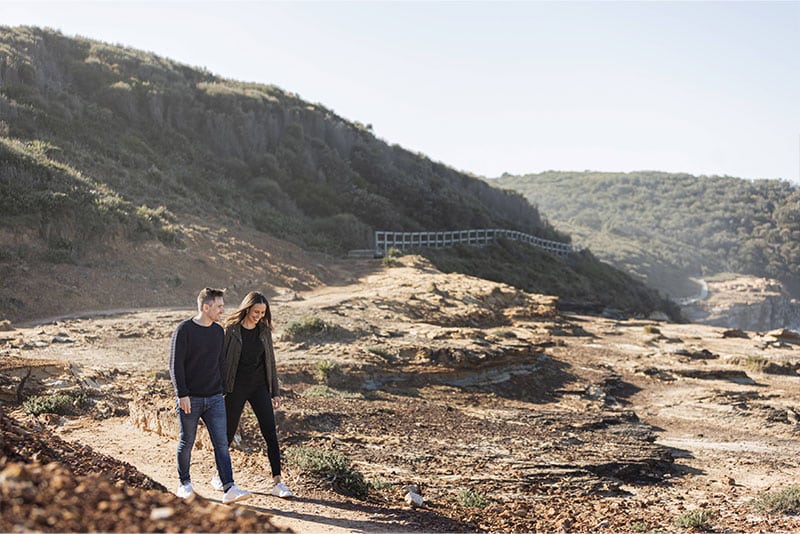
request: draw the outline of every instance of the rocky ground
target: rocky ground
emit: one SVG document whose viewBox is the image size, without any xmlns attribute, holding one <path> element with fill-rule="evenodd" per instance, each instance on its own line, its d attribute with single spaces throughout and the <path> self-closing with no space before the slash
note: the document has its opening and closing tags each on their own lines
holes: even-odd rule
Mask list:
<svg viewBox="0 0 800 534">
<path fill-rule="evenodd" d="M 681 532 L 693 528 L 727 532 L 797 531 L 800 519 L 758 506 L 766 497 L 790 489 L 799 475 L 797 436 L 800 346 L 792 332 L 756 333 L 705 326 L 560 314 L 554 297 L 527 294 L 511 287 L 460 275 L 444 275 L 415 256 L 390 269 L 373 260 L 353 260 L 350 279 L 302 293 L 284 292 L 272 298 L 278 360 L 285 400 L 278 417 L 286 481 L 298 496 L 286 501 L 269 496 L 268 465 L 252 414 L 246 414 L 240 429 L 243 440 L 232 452 L 237 483 L 256 494 L 242 505 L 224 507 L 208 484 L 214 461 L 206 441 L 197 443 L 192 475 L 201 498 L 189 504 L 174 499 L 176 428 L 170 384 L 165 373 L 171 331 L 191 310 L 140 310 L 122 314 L 59 320 L 0 333 L 0 397 L 3 403 L 2 530 L 130 530 L 134 522 L 98 523 L 102 505 L 86 505 L 77 524 L 53 506 L 81 489 L 86 503 L 138 503 L 136 530 L 248 530 L 281 528 L 305 532 L 468 532 L 472 531 Z M 67 392 L 75 402 L 62 414 L 29 415 L 36 396 Z M 310 451 L 341 460 L 347 468 L 338 472 L 314 470 L 300 460 Z M 54 472 L 66 491 L 49 490 L 44 501 L 30 500 L 30 488 L 51 487 Z M 409 487 L 422 497 L 422 504 L 409 504 Z"/>
<path fill-rule="evenodd" d="M 694 322 L 730 328 L 737 328 L 749 330 L 768 330 L 773 325 L 781 325 L 796 328 L 800 327 L 800 302 L 793 298 L 778 280 L 741 275 L 721 275 L 711 280 L 702 282 L 708 294 L 702 298 L 695 299 L 689 304 L 682 307 L 683 314 Z"/>
</svg>

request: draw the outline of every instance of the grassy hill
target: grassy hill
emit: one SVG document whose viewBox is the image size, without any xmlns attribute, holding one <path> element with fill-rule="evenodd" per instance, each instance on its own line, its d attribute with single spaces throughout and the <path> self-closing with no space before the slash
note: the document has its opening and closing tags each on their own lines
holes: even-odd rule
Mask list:
<svg viewBox="0 0 800 534">
<path fill-rule="evenodd" d="M 485 182 L 375 137 L 368 126 L 346 120 L 320 104 L 313 104 L 275 86 L 232 81 L 146 52 L 29 27 L 0 27 L 0 266 L 9 300 L 0 306 L 0 319 L 43 316 L 40 306 L 49 301 L 53 312 L 85 306 L 184 302 L 199 284 L 237 285 L 243 279 L 257 285 L 305 286 L 324 279 L 326 261 L 313 254 L 343 255 L 348 249 L 370 247 L 374 230 L 440 230 L 489 227 L 516 229 L 548 239 L 570 241 L 570 236 L 553 228 L 520 194 L 490 186 Z M 598 291 L 582 274 L 580 286 L 590 302 L 631 301 L 627 282 Z M 487 254 L 463 263 L 478 271 L 493 263 Z M 631 310 L 647 314 L 659 298 L 655 295 Z M 557 291 L 558 286 L 527 281 L 525 286 L 545 292 Z M 48 295 L 30 291 L 44 277 Z M 131 296 L 114 297 L 115 288 Z M 106 294 L 97 297 L 98 287 L 107 287 Z M 231 249 L 225 254 L 215 252 L 220 247 Z"/>
<path fill-rule="evenodd" d="M 496 180 L 496 184 L 521 192 L 557 227 L 572 234 L 578 243 L 588 246 L 601 258 L 620 268 L 637 275 L 648 284 L 674 297 L 690 295 L 697 290 L 688 278 L 733 272 L 779 279 L 796 294 L 800 294 L 800 193 L 795 185 L 779 180 L 749 180 L 727 177 L 650 172 L 614 173 L 549 171 L 544 173 L 516 176 L 506 175 Z"/>
</svg>

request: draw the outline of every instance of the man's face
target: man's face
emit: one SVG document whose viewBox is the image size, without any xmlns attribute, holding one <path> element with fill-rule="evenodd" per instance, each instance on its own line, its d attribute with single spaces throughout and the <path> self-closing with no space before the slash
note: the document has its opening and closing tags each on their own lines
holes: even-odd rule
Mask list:
<svg viewBox="0 0 800 534">
<path fill-rule="evenodd" d="M 224 299 L 221 297 L 217 297 L 212 303 L 203 305 L 203 308 L 207 316 L 213 321 L 217 321 L 224 312 Z"/>
</svg>

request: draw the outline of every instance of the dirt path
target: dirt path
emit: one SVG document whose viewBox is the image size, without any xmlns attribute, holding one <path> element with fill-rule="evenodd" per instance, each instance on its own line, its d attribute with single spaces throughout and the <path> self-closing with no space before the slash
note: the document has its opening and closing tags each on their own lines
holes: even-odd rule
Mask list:
<svg viewBox="0 0 800 534">
<path fill-rule="evenodd" d="M 233 451 L 232 458 L 236 483 L 253 493 L 253 497 L 239 505 L 269 515 L 275 525 L 298 532 L 314 532 L 335 534 L 355 532 L 407 532 L 409 527 L 394 520 L 385 509 L 367 505 L 342 507 L 341 502 L 306 496 L 291 472 L 285 473 L 285 481 L 298 493 L 293 499 L 280 499 L 271 495 L 271 478 L 264 476 L 265 471 L 256 469 L 246 458 L 244 454 Z M 132 426 L 123 419 L 114 418 L 103 421 L 73 421 L 60 429 L 59 434 L 65 439 L 87 444 L 97 451 L 135 464 L 140 471 L 174 491 L 176 486 L 175 457 L 176 442 Z M 213 453 L 209 449 L 195 448 L 192 461 L 193 484 L 198 495 L 214 500 L 220 500 L 219 492 L 211 488 L 209 481 L 215 473 Z M 264 467 L 268 468 L 267 461 L 263 459 Z"/>
</svg>

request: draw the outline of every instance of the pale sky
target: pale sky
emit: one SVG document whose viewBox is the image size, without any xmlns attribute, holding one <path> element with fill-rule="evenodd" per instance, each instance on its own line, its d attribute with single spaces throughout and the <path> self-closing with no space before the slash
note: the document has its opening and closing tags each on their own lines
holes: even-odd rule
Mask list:
<svg viewBox="0 0 800 534">
<path fill-rule="evenodd" d="M 632 171 L 649 170 L 756 178 L 780 178 L 800 183 L 800 1 L 768 2 L 429 2 L 348 2 L 180 1 L 164 2 L 0 1 L 0 25 L 33 25 L 149 51 L 233 79 L 276 85 L 313 103 L 320 103 L 346 119 L 372 125 L 375 135 L 458 169 L 489 177 L 554 170 Z"/>
</svg>

